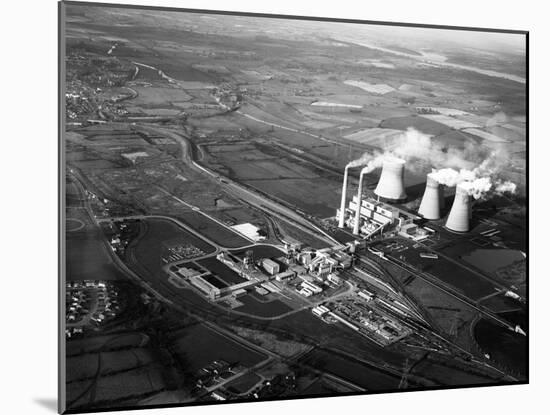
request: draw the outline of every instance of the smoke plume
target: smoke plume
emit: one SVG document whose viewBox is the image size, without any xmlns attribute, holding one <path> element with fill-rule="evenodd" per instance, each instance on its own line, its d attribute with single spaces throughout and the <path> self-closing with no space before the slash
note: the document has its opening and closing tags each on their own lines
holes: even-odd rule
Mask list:
<svg viewBox="0 0 550 415">
<path fill-rule="evenodd" d="M 467 190 L 468 194 L 477 200 L 484 198 L 491 189 L 492 185 L 491 179 L 488 177 L 480 177 L 482 178 L 477 178 L 471 181 L 465 181 L 460 183 L 461 188 Z"/>
<path fill-rule="evenodd" d="M 513 183 L 499 178 L 509 164 L 509 156 L 502 150 L 488 149 L 470 142 L 465 142 L 463 148 L 447 147 L 441 143 L 434 140 L 432 136 L 424 134 L 413 128 L 409 128 L 394 139 L 391 145 L 384 151 L 365 153 L 359 158 L 349 163 L 346 167 L 354 167 L 365 166 L 362 172 L 368 173 L 382 166 L 385 159 L 399 158 L 405 161 L 415 161 L 406 165 L 409 170 L 417 170 L 423 168 L 422 160 L 432 166 L 432 177 L 441 184 L 452 187 L 464 182 L 469 194 L 476 199 L 483 199 L 490 191 L 500 194 L 507 192 L 514 193 L 517 186 Z M 505 119 L 505 115 L 497 114 L 492 121 L 496 125 Z"/>
<path fill-rule="evenodd" d="M 483 159 L 479 159 L 480 152 L 480 148 L 474 146 L 468 142 L 464 144 L 464 148 L 460 149 L 452 147 L 448 148 L 433 139 L 432 136 L 424 134 L 415 129 L 410 127 L 404 132 L 392 140 L 391 144 L 383 151 L 367 152 L 357 159 L 348 164 L 349 167 L 356 167 L 369 165 L 374 166 L 373 169 L 382 165 L 382 160 L 389 157 L 397 157 L 409 161 L 413 160 L 417 161 L 422 160 L 427 163 L 436 168 L 444 168 L 448 167 L 458 169 L 471 169 Z M 406 166 L 409 169 L 416 170 L 422 168 L 422 163 L 412 163 Z"/>
<path fill-rule="evenodd" d="M 505 181 L 503 182 L 501 181 L 496 182 L 495 191 L 498 194 L 502 194 L 506 193 L 513 194 L 516 192 L 517 185 L 514 183 L 510 181 Z"/>
</svg>

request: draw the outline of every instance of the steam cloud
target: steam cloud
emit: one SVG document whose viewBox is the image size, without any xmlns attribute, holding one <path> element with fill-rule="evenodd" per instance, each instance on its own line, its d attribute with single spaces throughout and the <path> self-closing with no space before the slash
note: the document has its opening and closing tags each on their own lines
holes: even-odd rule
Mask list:
<svg viewBox="0 0 550 415">
<path fill-rule="evenodd" d="M 415 169 L 422 165 L 418 160 L 424 160 L 433 167 L 431 176 L 441 184 L 452 187 L 460 183 L 465 183 L 464 187 L 474 199 L 482 199 L 491 191 L 498 194 L 507 193 L 515 193 L 516 185 L 509 181 L 504 181 L 499 177 L 508 164 L 508 157 L 504 152 L 494 150 L 488 153 L 478 146 L 468 142 L 463 149 L 445 147 L 440 143 L 434 142 L 431 136 L 424 134 L 413 128 L 408 128 L 405 132 L 396 138 L 389 149 L 383 152 L 365 153 L 359 158 L 349 163 L 346 168 L 364 166 L 362 173 L 368 173 L 382 166 L 385 159 L 399 158 L 406 161 L 413 160 L 417 161 L 406 166 Z M 494 125 L 502 121 L 502 115 L 495 116 Z"/>
</svg>

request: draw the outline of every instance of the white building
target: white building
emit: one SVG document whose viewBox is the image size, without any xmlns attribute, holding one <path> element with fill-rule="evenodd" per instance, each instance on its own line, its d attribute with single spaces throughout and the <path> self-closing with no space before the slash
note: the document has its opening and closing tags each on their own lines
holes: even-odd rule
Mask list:
<svg viewBox="0 0 550 415">
<path fill-rule="evenodd" d="M 278 263 L 270 259 L 266 258 L 262 260 L 262 265 L 265 270 L 271 275 L 275 275 L 275 274 L 279 273 L 280 268 Z"/>
</svg>

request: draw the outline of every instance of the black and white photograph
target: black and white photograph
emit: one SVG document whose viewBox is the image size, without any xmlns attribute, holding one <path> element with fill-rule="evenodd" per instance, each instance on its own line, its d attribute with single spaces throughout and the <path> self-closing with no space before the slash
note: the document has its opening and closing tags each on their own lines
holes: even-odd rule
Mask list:
<svg viewBox="0 0 550 415">
<path fill-rule="evenodd" d="M 59 409 L 67 413 L 221 404 L 389 393 L 388 403 L 402 392 L 524 384 L 529 383 L 528 88 L 528 31 L 450 26 L 314 17 L 247 13 L 60 1 L 59 6 L 59 141 L 60 242 L 59 331 L 60 340 Z"/>
</svg>

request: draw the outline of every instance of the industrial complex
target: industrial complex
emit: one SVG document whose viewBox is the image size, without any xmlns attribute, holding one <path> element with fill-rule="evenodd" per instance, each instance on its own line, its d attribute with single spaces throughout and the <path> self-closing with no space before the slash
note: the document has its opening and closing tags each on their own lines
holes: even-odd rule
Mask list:
<svg viewBox="0 0 550 415">
<path fill-rule="evenodd" d="M 527 245 L 525 97 L 520 46 L 510 47 L 505 59 L 492 59 L 501 52 L 470 43 L 466 36 L 433 43 L 427 40 L 404 41 L 382 25 L 364 33 L 347 23 L 311 22 L 214 14 L 158 12 L 65 4 L 67 14 L 64 147 L 66 270 L 65 322 L 67 373 L 65 384 L 68 410 L 79 412 L 124 407 L 319 396 L 455 386 L 524 383 L 527 378 Z M 469 65 L 457 65 L 466 55 Z"/>
</svg>

